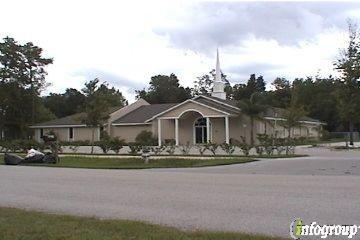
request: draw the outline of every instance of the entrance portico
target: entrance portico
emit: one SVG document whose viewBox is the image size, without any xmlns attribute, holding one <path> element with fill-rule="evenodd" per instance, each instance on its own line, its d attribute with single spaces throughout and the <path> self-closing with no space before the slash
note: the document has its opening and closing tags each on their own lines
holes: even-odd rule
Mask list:
<svg viewBox="0 0 360 240">
<path fill-rule="evenodd" d="M 202 109 L 191 108 L 181 112 L 174 116 L 161 116 L 157 117 L 157 125 L 158 145 L 161 146 L 165 139 L 163 139 L 163 121 L 173 121 L 174 129 L 168 129 L 170 124 L 166 124 L 167 128 L 165 131 L 174 131 L 174 141 L 176 145 L 193 144 L 204 144 L 208 142 L 214 142 L 215 138 L 219 143 L 219 139 L 221 142 L 229 143 L 230 139 L 229 134 L 229 118 L 230 114 L 223 112 L 215 112 L 218 110 L 207 109 L 207 114 L 203 113 Z M 216 131 L 220 128 L 226 131 Z M 201 108 L 205 108 L 203 105 Z M 168 115 L 172 115 L 170 112 Z"/>
</svg>

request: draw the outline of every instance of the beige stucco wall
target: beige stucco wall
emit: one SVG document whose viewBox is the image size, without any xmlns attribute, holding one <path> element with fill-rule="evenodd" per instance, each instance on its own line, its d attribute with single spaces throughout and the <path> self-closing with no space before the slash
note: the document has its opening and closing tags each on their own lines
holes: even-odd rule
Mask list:
<svg viewBox="0 0 360 240">
<path fill-rule="evenodd" d="M 290 136 L 296 138 L 303 137 L 314 138 L 318 138 L 320 137 L 319 126 L 318 124 L 312 123 L 302 123 L 300 127 L 296 127 L 291 130 Z M 275 132 L 277 132 L 277 136 L 281 138 L 285 138 L 288 137 L 288 130 L 284 128 L 281 124 L 281 121 L 277 121 L 276 126 L 274 121 L 273 120 L 271 121 L 266 123 L 266 129 L 266 134 L 271 135 L 275 135 Z M 265 133 L 264 129 L 265 129 L 264 125 L 265 125 L 264 121 L 259 123 L 259 125 L 262 125 L 261 130 L 257 129 L 257 133 Z"/>
<path fill-rule="evenodd" d="M 161 137 L 162 141 L 165 141 L 167 139 L 175 139 L 175 120 L 173 119 L 161 119 Z M 157 137 L 158 135 L 158 120 L 156 119 L 152 121 L 151 130 L 152 131 L 154 136 Z M 179 124 L 179 128 L 180 130 L 180 126 Z"/>
<path fill-rule="evenodd" d="M 111 136 L 113 136 L 112 129 L 113 131 L 114 126 L 111 125 L 112 122 L 116 120 L 134 110 L 140 107 L 145 105 L 149 105 L 150 104 L 145 101 L 146 100 L 140 99 L 135 102 L 116 111 L 110 114 L 110 116 L 107 122 L 107 126 L 106 129 L 107 133 Z"/>
<path fill-rule="evenodd" d="M 149 125 L 137 125 L 117 126 L 113 126 L 112 131 L 112 136 L 115 137 L 120 137 L 118 138 L 123 139 L 127 142 L 134 142 L 137 135 L 142 131 L 146 130 L 148 131 L 152 131 L 152 127 L 151 124 Z"/>
<path fill-rule="evenodd" d="M 181 113 L 192 109 L 196 109 L 198 111 L 204 115 L 202 116 L 223 116 L 224 114 L 218 111 L 213 110 L 204 106 L 197 104 L 193 102 L 188 102 L 184 104 L 160 116 L 161 117 L 179 117 Z"/>
<path fill-rule="evenodd" d="M 74 140 L 72 141 L 78 141 L 91 140 L 92 136 L 92 128 L 82 127 L 76 127 L 78 128 L 73 128 Z M 100 133 L 99 128 L 96 128 L 95 131 L 94 136 L 94 140 L 96 141 L 100 140 Z"/>
<path fill-rule="evenodd" d="M 69 127 L 62 127 L 58 128 L 43 128 L 43 134 L 45 135 L 51 131 L 55 133 L 58 138 L 59 141 L 78 141 L 89 140 L 90 142 L 92 135 L 92 129 L 87 127 L 73 127 L 73 140 L 69 139 Z M 38 141 L 42 141 L 40 137 L 40 129 L 35 129 L 35 139 Z M 95 141 L 99 140 L 99 130 L 97 129 L 96 128 L 94 137 Z"/>
</svg>

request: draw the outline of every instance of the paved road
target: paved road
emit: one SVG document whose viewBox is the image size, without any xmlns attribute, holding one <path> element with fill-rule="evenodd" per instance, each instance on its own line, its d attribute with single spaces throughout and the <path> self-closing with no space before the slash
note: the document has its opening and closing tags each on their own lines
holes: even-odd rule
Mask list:
<svg viewBox="0 0 360 240">
<path fill-rule="evenodd" d="M 52 212 L 111 218 L 142 220 L 188 229 L 203 229 L 233 231 L 279 235 L 288 237 L 289 222 L 296 217 L 300 217 L 306 222 L 314 221 L 330 224 L 360 224 L 360 178 L 359 174 L 360 162 L 359 152 L 354 152 L 345 157 L 334 156 L 325 158 L 318 153 L 319 157 L 311 157 L 300 159 L 265 160 L 248 164 L 196 169 L 136 170 L 97 170 L 12 166 L 0 166 L 0 205 L 18 207 Z M 329 170 L 313 170 L 319 166 L 327 167 L 329 165 Z M 344 173 L 348 169 L 351 173 Z"/>
</svg>

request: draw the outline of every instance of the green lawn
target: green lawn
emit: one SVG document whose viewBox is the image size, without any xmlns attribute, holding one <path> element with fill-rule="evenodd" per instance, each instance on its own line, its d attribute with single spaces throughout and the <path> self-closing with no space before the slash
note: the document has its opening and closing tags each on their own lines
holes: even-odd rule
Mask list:
<svg viewBox="0 0 360 240">
<path fill-rule="evenodd" d="M 139 158 L 122 158 L 106 157 L 70 156 L 62 156 L 59 164 L 32 164 L 38 166 L 61 167 L 85 168 L 106 169 L 133 169 L 156 168 L 169 168 L 192 167 L 199 167 L 234 164 L 250 162 L 256 160 L 249 158 L 242 157 L 232 158 L 224 158 L 202 159 L 183 159 L 177 158 L 155 159 L 151 159 L 149 163 L 145 164 L 143 160 Z M 3 164 L 3 156 L 0 156 L 0 164 Z"/>
<path fill-rule="evenodd" d="M 9 208 L 0 208 L 0 240 L 78 240 L 83 239 L 90 240 L 147 240 L 151 239 L 172 240 L 231 240 L 239 239 L 244 240 L 249 240 L 282 239 L 256 235 L 250 235 L 238 233 L 212 232 L 204 231 L 188 232 L 179 230 L 174 228 L 134 221 L 122 220 L 101 220 L 94 218 L 69 216 L 65 215 L 48 214 Z"/>
</svg>

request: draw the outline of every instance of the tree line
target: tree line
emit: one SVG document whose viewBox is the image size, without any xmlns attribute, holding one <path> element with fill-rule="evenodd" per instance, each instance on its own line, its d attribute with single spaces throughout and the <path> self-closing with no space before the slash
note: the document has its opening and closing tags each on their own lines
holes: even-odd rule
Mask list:
<svg viewBox="0 0 360 240">
<path fill-rule="evenodd" d="M 85 112 L 88 117 L 84 122 L 91 126 L 96 126 L 107 117 L 97 113 L 113 107 L 121 107 L 129 103 L 119 90 L 96 78 L 86 83 L 83 89 L 79 90 L 72 88 L 66 89 L 64 93 L 51 93 L 45 97 L 40 95 L 48 85 L 45 79 L 47 74 L 46 67 L 53 63 L 53 59 L 44 57 L 42 49 L 30 42 L 23 44 L 18 43 L 14 38 L 6 37 L 0 44 L 0 130 L 5 130 L 7 138 L 26 138 L 32 135 L 29 126 L 36 123 L 66 116 L 81 112 Z M 251 107 L 261 109 L 260 105 L 267 105 L 297 111 L 326 123 L 325 128 L 329 131 L 354 131 L 360 129 L 360 37 L 355 24 L 349 22 L 349 43 L 347 48 L 343 49 L 334 63 L 334 68 L 339 71 L 340 77 L 329 76 L 325 77 L 319 76 L 290 79 L 279 77 L 273 80 L 269 89 L 266 88 L 266 82 L 261 75 L 251 74 L 246 83 L 230 84 L 226 75 L 222 72 L 221 77 L 225 84 L 225 89 L 228 100 L 241 100 L 242 108 Z M 215 69 L 195 79 L 193 88 L 182 86 L 175 74 L 165 75 L 158 75 L 151 77 L 148 88 L 134 91 L 137 99 L 142 98 L 152 104 L 181 102 L 198 94 L 210 95 L 212 83 L 215 78 Z"/>
</svg>

